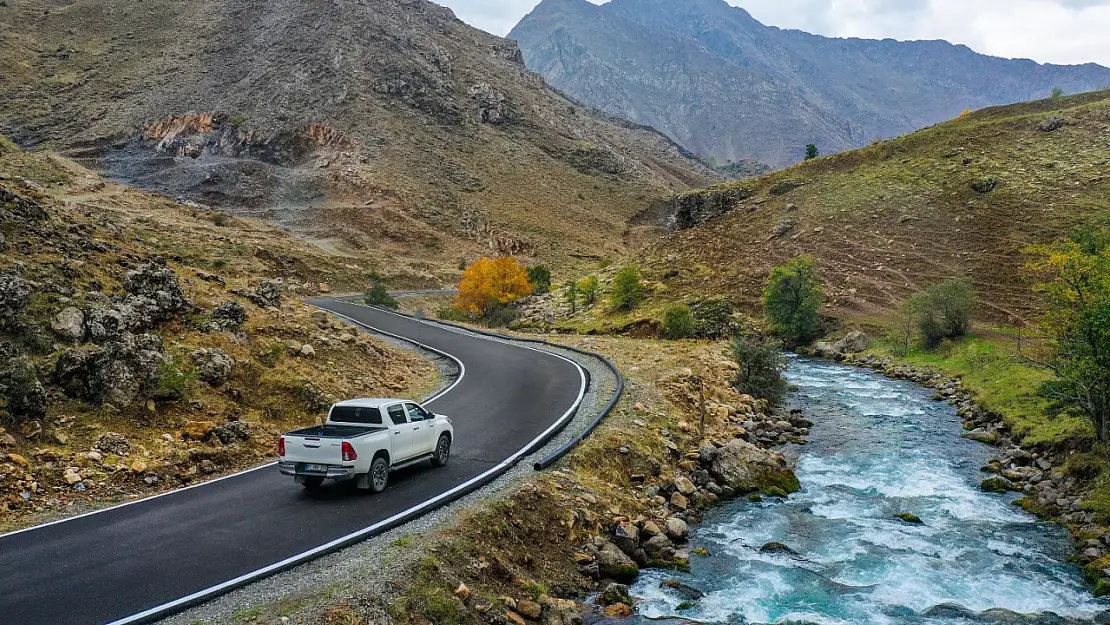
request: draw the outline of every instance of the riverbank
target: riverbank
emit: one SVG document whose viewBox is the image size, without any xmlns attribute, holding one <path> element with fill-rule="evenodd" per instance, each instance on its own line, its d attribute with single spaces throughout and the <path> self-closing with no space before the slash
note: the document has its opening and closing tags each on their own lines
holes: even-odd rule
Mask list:
<svg viewBox="0 0 1110 625">
<path fill-rule="evenodd" d="M 1023 365 L 997 343 L 974 337 L 955 347 L 950 355 L 915 353 L 902 357 L 881 349 L 845 357 L 843 362 L 872 370 L 894 379 L 908 380 L 937 391 L 936 399 L 952 403 L 963 421 L 965 437 L 995 446 L 999 452 L 983 466 L 982 490 L 1020 493 L 1014 503 L 1039 517 L 1065 525 L 1075 542 L 1074 560 L 1082 565 L 1096 597 L 1110 594 L 1110 510 L 1104 454 L 1094 443 L 1093 429 L 1076 415 L 1052 415 L 1048 402 L 1035 391 L 1044 375 Z"/>
<path fill-rule="evenodd" d="M 725 344 L 641 341 L 603 337 L 559 337 L 562 343 L 606 354 L 622 369 L 627 381 L 624 399 L 595 432 L 551 471 L 530 474 L 470 508 L 457 508 L 458 521 L 391 538 L 386 553 L 387 580 L 375 574 L 373 583 L 341 583 L 308 595 L 240 604 L 231 620 L 210 619 L 201 611 L 181 615 L 185 623 L 249 622 L 358 623 L 517 623 L 570 624 L 607 613 L 616 616 L 632 612 L 625 585 L 648 567 L 683 570 L 700 554 L 687 545 L 687 536 L 705 509 L 726 498 L 758 493 L 760 497 L 784 496 L 799 486 L 785 457 L 764 447 L 801 439 L 810 425 L 798 415 L 768 415 L 759 401 L 737 394 L 729 385 L 737 365 L 729 360 Z M 700 438 L 700 394 L 704 392 L 707 409 L 704 440 Z"/>
</svg>

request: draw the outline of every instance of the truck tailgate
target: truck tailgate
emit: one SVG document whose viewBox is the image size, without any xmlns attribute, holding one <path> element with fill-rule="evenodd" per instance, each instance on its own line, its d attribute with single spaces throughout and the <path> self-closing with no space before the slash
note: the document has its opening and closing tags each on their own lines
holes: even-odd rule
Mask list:
<svg viewBox="0 0 1110 625">
<path fill-rule="evenodd" d="M 326 464 L 335 465 L 342 464 L 342 445 L 343 439 L 292 435 L 286 434 L 285 439 L 285 456 L 283 460 L 287 462 L 300 463 Z"/>
</svg>

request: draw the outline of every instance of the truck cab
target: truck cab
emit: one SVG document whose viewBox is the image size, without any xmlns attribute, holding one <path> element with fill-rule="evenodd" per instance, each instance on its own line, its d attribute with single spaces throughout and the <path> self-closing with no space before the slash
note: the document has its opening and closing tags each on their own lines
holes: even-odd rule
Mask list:
<svg viewBox="0 0 1110 625">
<path fill-rule="evenodd" d="M 400 399 L 368 398 L 338 402 L 330 408 L 325 424 L 286 433 L 280 438 L 278 448 L 280 473 L 294 477 L 295 481 L 310 489 L 320 488 L 326 480 L 354 480 L 359 488 L 380 492 L 386 488 L 389 472 L 430 460 L 433 466 L 442 466 L 448 463 L 454 433 L 450 417 L 433 413 L 416 402 Z"/>
</svg>

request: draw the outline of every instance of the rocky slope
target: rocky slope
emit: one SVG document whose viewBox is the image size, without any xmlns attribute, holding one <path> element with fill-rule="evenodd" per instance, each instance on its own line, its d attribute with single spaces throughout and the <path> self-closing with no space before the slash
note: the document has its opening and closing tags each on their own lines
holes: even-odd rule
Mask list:
<svg viewBox="0 0 1110 625">
<path fill-rule="evenodd" d="M 448 10 L 423 0 L 265 2 L 258 0 L 151 1 L 125 6 L 106 0 L 71 3 L 36 0 L 0 6 L 0 128 L 21 144 L 64 150 L 70 155 L 92 157 L 114 177 L 149 188 L 293 225 L 344 250 L 375 249 L 401 257 L 455 262 L 490 250 L 562 261 L 600 258 L 621 251 L 629 220 L 651 197 L 722 178 L 658 132 L 605 116 L 563 96 L 525 68 L 515 43 L 464 25 Z"/>
<path fill-rule="evenodd" d="M 332 322 L 297 299 L 299 294 L 362 287 L 374 271 L 373 259 L 330 256 L 270 228 L 181 205 L 111 183 L 61 158 L 23 152 L 0 136 L 0 531 L 46 517 L 187 484 L 271 458 L 278 434 L 293 426 L 311 424 L 334 399 L 372 393 L 419 395 L 436 383 L 436 369 L 424 359 Z"/>
<path fill-rule="evenodd" d="M 805 146 L 813 142 L 826 154 L 863 146 L 877 138 L 894 136 L 954 117 L 964 110 L 1047 97 L 1055 86 L 1074 93 L 1110 86 L 1110 69 L 1095 65 L 1057 66 L 985 56 L 942 41 L 897 42 L 892 40 L 833 39 L 762 25 L 743 10 L 719 0 L 617 0 L 598 6 L 585 0 L 545 0 L 508 35 L 519 42 L 527 64 L 555 86 L 589 104 L 637 122 L 653 126 L 695 152 L 714 156 L 722 162 L 754 157 L 779 168 L 803 159 Z"/>
<path fill-rule="evenodd" d="M 639 258 L 660 300 L 728 298 L 737 303 L 755 304 L 770 268 L 801 252 L 815 256 L 822 271 L 832 313 L 855 316 L 886 312 L 905 296 L 935 282 L 964 275 L 972 280 L 980 305 L 977 315 L 984 319 L 1012 323 L 1035 318 L 1035 299 L 1022 277 L 1023 249 L 1030 244 L 1048 241 L 1081 226 L 1101 223 L 1110 217 L 1110 92 L 1095 93 L 988 109 L 904 137 L 843 154 L 813 160 L 781 172 L 681 195 L 674 202 L 677 233 Z"/>
</svg>

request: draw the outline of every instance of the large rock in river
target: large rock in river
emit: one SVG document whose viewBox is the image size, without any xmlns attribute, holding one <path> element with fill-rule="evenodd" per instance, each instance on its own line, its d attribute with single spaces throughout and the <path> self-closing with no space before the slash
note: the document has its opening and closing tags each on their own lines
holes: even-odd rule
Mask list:
<svg viewBox="0 0 1110 625">
<path fill-rule="evenodd" d="M 725 446 L 714 450 L 707 456 L 703 454 L 702 459 L 711 475 L 718 484 L 740 492 L 762 491 L 766 492 L 781 491 L 785 494 L 797 491 L 800 487 L 800 483 L 781 455 L 754 445 L 742 439 L 734 439 Z"/>
</svg>

